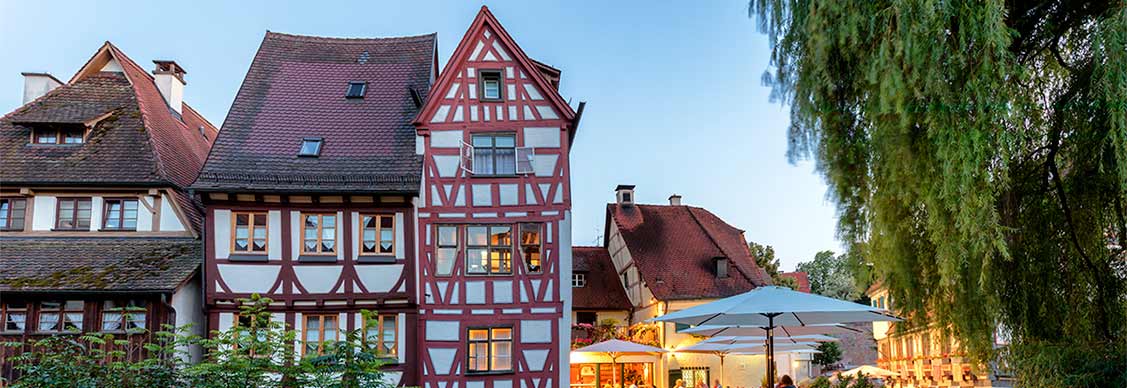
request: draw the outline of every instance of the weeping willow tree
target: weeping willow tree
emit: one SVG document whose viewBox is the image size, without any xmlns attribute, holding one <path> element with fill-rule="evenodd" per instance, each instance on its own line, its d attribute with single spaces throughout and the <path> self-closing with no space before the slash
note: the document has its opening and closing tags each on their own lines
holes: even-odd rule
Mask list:
<svg viewBox="0 0 1127 388">
<path fill-rule="evenodd" d="M 774 100 L 790 105 L 789 158 L 814 158 L 839 209 L 839 236 L 874 263 L 874 271 L 889 287 L 902 312 L 917 321 L 926 315 L 959 337 L 969 353 L 982 361 L 994 356 L 993 330 L 1000 326 L 1012 332 L 1013 350 L 1026 352 L 1019 361 L 1047 357 L 1059 365 L 1109 354 L 1114 376 L 1127 384 L 1125 351 L 1127 308 L 1127 115 L 1127 3 L 1120 1 L 879 1 L 751 0 L 750 12 L 772 43 L 772 70 L 763 75 Z M 1023 376 L 1051 375 L 1035 364 L 1016 366 Z M 1070 354 L 1056 350 L 1071 346 L 1092 351 Z M 1074 387 L 1089 380 L 1064 380 Z"/>
</svg>

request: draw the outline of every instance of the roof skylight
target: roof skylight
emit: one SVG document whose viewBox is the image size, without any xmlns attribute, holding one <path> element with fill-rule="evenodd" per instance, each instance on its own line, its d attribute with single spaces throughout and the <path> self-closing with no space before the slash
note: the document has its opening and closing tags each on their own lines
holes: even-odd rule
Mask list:
<svg viewBox="0 0 1127 388">
<path fill-rule="evenodd" d="M 316 157 L 320 154 L 323 142 L 323 138 L 303 138 L 299 152 L 299 156 Z"/>
</svg>

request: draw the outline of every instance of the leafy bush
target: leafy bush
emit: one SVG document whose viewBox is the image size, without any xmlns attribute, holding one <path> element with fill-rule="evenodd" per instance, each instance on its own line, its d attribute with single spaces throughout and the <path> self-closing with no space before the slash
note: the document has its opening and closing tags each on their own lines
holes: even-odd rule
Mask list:
<svg viewBox="0 0 1127 388">
<path fill-rule="evenodd" d="M 250 317 L 249 325 L 212 332 L 210 339 L 188 334 L 188 327 L 167 327 L 149 336 L 150 342 L 140 342 L 148 333 L 134 330 L 121 339 L 110 334 L 60 335 L 28 342 L 29 350 L 12 359 L 23 375 L 10 388 L 191 387 L 195 388 L 300 387 L 335 388 L 389 388 L 395 386 L 384 381 L 385 375 L 381 370 L 386 361 L 366 349 L 359 330 L 344 332 L 344 340 L 328 345 L 322 355 L 299 357 L 295 345 L 298 336 L 281 322 L 272 321 L 266 307 L 273 301 L 256 295 L 241 301 L 240 316 Z M 200 345 L 206 352 L 200 363 L 188 364 L 187 348 Z M 25 344 L 16 342 L 3 345 L 18 348 Z"/>
</svg>

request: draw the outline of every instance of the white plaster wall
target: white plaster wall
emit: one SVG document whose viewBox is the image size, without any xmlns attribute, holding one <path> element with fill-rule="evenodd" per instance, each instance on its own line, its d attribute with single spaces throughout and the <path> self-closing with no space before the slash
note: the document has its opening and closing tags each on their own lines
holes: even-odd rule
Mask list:
<svg viewBox="0 0 1127 388">
<path fill-rule="evenodd" d="M 175 312 L 175 326 L 180 327 L 191 324 L 188 334 L 203 335 L 206 327 L 205 325 L 202 304 L 202 296 L 200 288 L 201 277 L 197 273 L 191 280 L 186 283 L 171 296 L 170 304 Z M 202 350 L 197 344 L 190 347 L 178 346 L 179 350 L 187 352 L 187 361 L 193 363 L 198 362 L 202 355 Z"/>
<path fill-rule="evenodd" d="M 93 196 L 91 199 L 91 209 L 89 231 L 96 231 L 101 230 L 103 222 L 102 221 L 103 209 L 104 201 L 102 196 Z"/>
<path fill-rule="evenodd" d="M 492 199 L 491 184 L 472 184 L 473 195 L 472 202 L 473 206 L 492 206 L 493 202 Z"/>
<path fill-rule="evenodd" d="M 518 193 L 518 184 L 498 184 L 499 193 L 498 195 L 499 204 L 503 206 L 510 206 L 519 204 Z"/>
<path fill-rule="evenodd" d="M 485 304 L 485 285 L 484 281 L 469 281 L 465 283 L 466 291 L 466 304 Z"/>
<path fill-rule="evenodd" d="M 212 238 L 214 243 L 215 257 L 219 259 L 228 259 L 230 255 L 231 223 L 231 211 L 226 209 L 218 209 L 214 211 L 214 215 L 212 220 L 214 232 Z"/>
<path fill-rule="evenodd" d="M 552 341 L 551 326 L 551 321 L 545 320 L 522 320 L 520 323 L 520 341 L 523 343 L 549 343 Z M 561 343 L 563 338 L 571 338 L 569 337 L 561 337 Z"/>
<path fill-rule="evenodd" d="M 302 228 L 303 224 L 301 221 L 300 211 L 290 211 L 291 223 L 291 230 L 289 231 L 291 238 L 291 254 L 295 260 L 300 255 L 302 247 L 301 247 L 303 239 Z"/>
<path fill-rule="evenodd" d="M 321 266 L 294 266 L 294 270 L 298 279 L 303 287 L 311 294 L 321 294 L 330 292 L 339 279 L 343 267 L 338 265 Z"/>
<path fill-rule="evenodd" d="M 568 355 L 570 348 L 570 330 L 573 321 L 570 313 L 573 307 L 571 282 L 573 265 L 572 248 L 572 227 L 571 210 L 565 210 L 564 216 L 559 225 L 559 237 L 558 244 L 559 248 L 560 273 L 556 284 L 559 288 L 559 295 L 563 305 L 563 312 L 561 316 L 557 335 L 559 339 L 559 355 Z M 558 361 L 561 381 L 569 363 L 568 357 L 560 356 Z"/>
<path fill-rule="evenodd" d="M 49 231 L 54 227 L 56 210 L 57 198 L 53 196 L 36 196 L 33 200 L 33 211 L 32 230 L 37 231 Z"/>
<path fill-rule="evenodd" d="M 460 157 L 456 155 L 434 155 L 433 158 L 440 177 L 454 177 L 459 167 Z"/>
<path fill-rule="evenodd" d="M 280 210 L 272 210 L 267 212 L 268 230 L 267 242 L 268 260 L 282 260 L 282 238 L 283 234 L 282 225 L 282 215 Z"/>
<path fill-rule="evenodd" d="M 350 216 L 351 218 L 351 232 L 350 230 L 351 239 L 354 243 L 354 247 L 351 248 L 351 259 L 355 261 L 359 258 L 360 247 L 362 243 L 360 239 L 360 231 L 362 228 L 362 220 L 360 217 L 359 212 L 351 212 Z"/>
<path fill-rule="evenodd" d="M 172 207 L 173 201 L 168 195 L 162 195 L 161 206 L 159 210 L 161 215 L 159 227 L 161 231 L 186 231 L 187 227 L 176 213 Z"/>
<path fill-rule="evenodd" d="M 392 287 L 402 274 L 404 265 L 398 264 L 357 264 L 355 269 L 361 282 L 369 292 L 377 293 L 390 292 Z"/>
<path fill-rule="evenodd" d="M 558 159 L 558 155 L 536 155 L 532 160 L 533 168 L 536 176 L 551 176 L 554 174 L 556 165 Z"/>
<path fill-rule="evenodd" d="M 405 224 L 404 220 L 405 216 L 403 212 L 396 212 L 394 221 L 395 225 L 395 240 L 394 242 L 397 259 L 406 259 L 405 238 Z M 358 239 L 353 241 L 359 241 Z"/>
<path fill-rule="evenodd" d="M 106 72 L 124 72 L 121 66 L 116 59 L 112 59 L 99 71 Z"/>
<path fill-rule="evenodd" d="M 492 282 L 493 292 L 493 299 L 492 303 L 499 304 L 505 304 L 512 303 L 513 299 L 513 283 L 509 281 L 496 280 Z"/>
<path fill-rule="evenodd" d="M 233 293 L 267 293 L 276 280 L 281 267 L 277 265 L 263 265 L 255 264 L 247 265 L 225 264 L 219 264 L 218 269 L 221 277 Z"/>
<path fill-rule="evenodd" d="M 149 210 L 149 207 L 156 207 L 156 196 L 140 196 L 138 200 L 136 228 L 137 231 L 160 231 L 159 225 L 153 226 L 153 220 L 155 214 Z M 163 210 L 159 207 L 154 210 L 159 212 Z M 162 203 L 160 207 L 164 207 Z"/>
<path fill-rule="evenodd" d="M 426 341 L 459 341 L 460 337 L 460 322 L 456 321 L 448 321 L 428 320 L 425 325 L 426 331 Z"/>
<path fill-rule="evenodd" d="M 524 143 L 524 147 L 545 148 L 560 148 L 561 129 L 554 127 L 527 127 L 523 129 Z"/>
<path fill-rule="evenodd" d="M 446 131 L 431 131 L 431 148 L 460 148 L 463 140 L 463 130 L 448 130 Z"/>
</svg>

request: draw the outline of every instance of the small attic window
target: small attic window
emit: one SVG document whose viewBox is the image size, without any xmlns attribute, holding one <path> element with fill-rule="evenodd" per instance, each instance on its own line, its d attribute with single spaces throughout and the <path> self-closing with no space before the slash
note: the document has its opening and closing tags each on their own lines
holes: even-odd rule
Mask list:
<svg viewBox="0 0 1127 388">
<path fill-rule="evenodd" d="M 714 261 L 716 268 L 716 274 L 717 278 L 727 278 L 729 275 L 729 259 L 725 257 L 716 257 Z"/>
<path fill-rule="evenodd" d="M 32 131 L 32 143 L 41 145 L 45 144 L 50 145 L 68 145 L 81 144 L 85 143 L 85 131 L 81 129 L 42 128 L 37 128 Z"/>
<path fill-rule="evenodd" d="M 366 82 L 362 81 L 350 81 L 348 87 L 346 94 L 346 98 L 363 98 L 365 94 L 366 90 Z"/>
<path fill-rule="evenodd" d="M 299 153 L 299 156 L 314 157 L 319 156 L 322 146 L 323 142 L 323 138 L 304 138 L 302 141 Z"/>
</svg>

